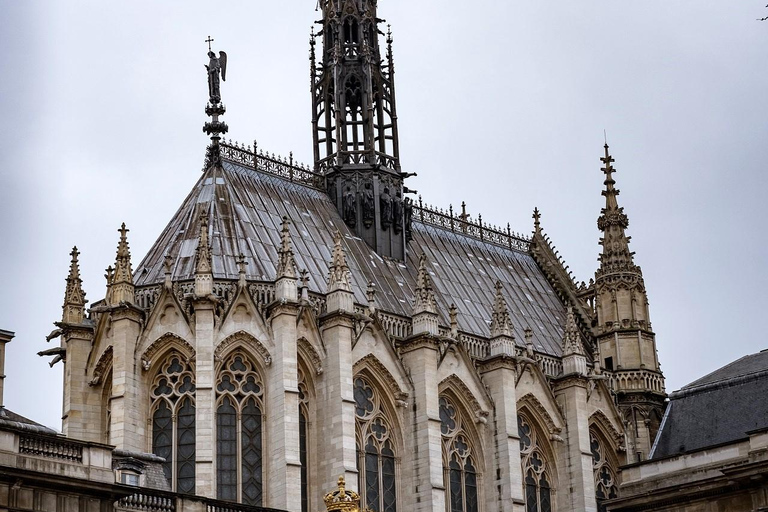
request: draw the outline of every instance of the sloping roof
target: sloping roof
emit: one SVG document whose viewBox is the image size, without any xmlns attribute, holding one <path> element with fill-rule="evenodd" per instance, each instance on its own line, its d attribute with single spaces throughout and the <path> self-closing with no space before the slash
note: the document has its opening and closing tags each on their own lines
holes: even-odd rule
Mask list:
<svg viewBox="0 0 768 512">
<path fill-rule="evenodd" d="M 671 394 L 667 410 L 651 458 L 656 459 L 689 452 L 746 439 L 749 432 L 768 428 L 768 350 L 759 353 L 746 356 L 684 387 L 679 391 Z"/>
<path fill-rule="evenodd" d="M 9 427 L 39 433 L 58 434 L 55 430 L 33 421 L 10 410 L 0 405 L 0 426 Z"/>
<path fill-rule="evenodd" d="M 197 246 L 201 211 L 208 212 L 214 279 L 238 279 L 237 256 L 242 253 L 247 261 L 247 279 L 259 281 L 275 280 L 282 216 L 288 216 L 292 223 L 290 229 L 298 269 L 308 269 L 310 291 L 325 293 L 334 232 L 338 229 L 343 235 L 348 262 L 353 276 L 353 288 L 356 302 L 365 304 L 367 283 L 375 283 L 377 307 L 392 314 L 410 316 L 419 254 L 426 251 L 440 312 L 444 315 L 451 303 L 457 304 L 459 330 L 483 337 L 488 337 L 495 281 L 502 282 L 518 342 L 522 342 L 526 326 L 532 328 L 538 351 L 559 357 L 565 309 L 530 254 L 415 221 L 413 225 L 413 238 L 408 247 L 409 261 L 405 263 L 382 258 L 347 228 L 324 191 L 224 160 L 223 168 L 208 168 L 136 270 L 134 279 L 137 286 L 161 283 L 164 279 L 163 260 L 167 253 L 173 258 L 173 281 L 193 279 L 195 251 Z M 443 316 L 441 323 L 446 326 L 449 320 Z"/>
</svg>

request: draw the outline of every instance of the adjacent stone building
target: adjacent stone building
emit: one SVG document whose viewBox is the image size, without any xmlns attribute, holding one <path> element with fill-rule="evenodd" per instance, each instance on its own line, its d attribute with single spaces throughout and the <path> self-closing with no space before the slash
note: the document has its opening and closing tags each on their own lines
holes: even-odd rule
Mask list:
<svg viewBox="0 0 768 512">
<path fill-rule="evenodd" d="M 602 158 L 606 207 L 595 215 L 602 233 L 600 265 L 590 283 L 576 283 L 542 228 L 538 209 L 530 237 L 490 225 L 466 210 L 437 209 L 412 196 L 400 158 L 391 34 L 381 33 L 374 0 L 321 0 L 321 30 L 311 38 L 314 163 L 310 168 L 248 146 L 225 141 L 220 76 L 226 69 L 226 54 L 209 52 L 208 146 L 203 173 L 147 255 L 134 266 L 125 225 L 120 227 L 116 259 L 106 271 L 107 289 L 87 310 L 76 249 L 72 253 L 62 318 L 51 338 L 60 337 L 61 346 L 45 352 L 65 364 L 63 435 L 72 442 L 114 447 L 112 463 L 118 481 L 143 488 L 136 496 L 187 496 L 299 512 L 322 510 L 324 495 L 342 475 L 371 511 L 494 512 L 596 511 L 618 494 L 621 465 L 646 459 L 663 416 L 665 395 L 642 273 L 629 248 L 628 217 L 619 205 L 612 158 L 606 144 Z"/>
</svg>

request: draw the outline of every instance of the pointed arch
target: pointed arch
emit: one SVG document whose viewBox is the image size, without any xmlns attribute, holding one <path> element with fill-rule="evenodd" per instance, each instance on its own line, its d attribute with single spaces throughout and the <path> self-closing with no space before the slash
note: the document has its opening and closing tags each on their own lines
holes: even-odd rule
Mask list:
<svg viewBox="0 0 768 512">
<path fill-rule="evenodd" d="M 301 512 L 309 512 L 316 508 L 310 488 L 310 481 L 316 481 L 317 467 L 319 461 L 317 455 L 317 441 L 315 437 L 316 430 L 313 426 L 317 421 L 316 399 L 317 395 L 316 378 L 318 374 L 312 363 L 308 363 L 305 355 L 299 350 L 297 369 L 297 380 L 299 404 L 299 457 L 301 465 L 300 479 L 301 491 Z"/>
<path fill-rule="evenodd" d="M 615 427 L 613 423 L 603 411 L 597 409 L 589 418 L 589 423 L 602 431 L 607 441 L 609 441 L 613 449 L 617 451 L 624 443 L 624 434 L 618 431 Z"/>
<path fill-rule="evenodd" d="M 545 407 L 533 393 L 528 393 L 516 401 L 518 410 L 525 408 L 530 412 L 537 421 L 537 423 L 544 426 L 549 438 L 555 436 L 559 436 L 562 430 L 555 422 Z"/>
<path fill-rule="evenodd" d="M 463 392 L 455 383 L 447 383 L 442 388 L 439 395 L 439 413 L 441 429 L 443 468 L 447 510 L 451 512 L 477 512 L 481 509 L 483 468 L 485 468 L 485 460 L 482 441 L 476 426 L 478 414 L 467 407 L 467 403 L 461 396 Z"/>
<path fill-rule="evenodd" d="M 369 354 L 354 363 L 353 368 L 353 374 L 357 374 L 366 370 L 371 373 L 372 377 L 379 382 L 382 389 L 388 389 L 390 393 L 399 405 L 406 401 L 410 394 L 401 389 L 395 378 L 382 362 L 373 354 Z"/>
<path fill-rule="evenodd" d="M 533 409 L 539 401 L 527 400 L 521 405 L 518 401 L 518 432 L 519 438 L 523 493 L 527 512 L 551 512 L 557 488 L 557 460 L 551 441 L 552 435 L 548 433 L 549 427 L 545 426 L 539 418 L 541 414 Z"/>
<path fill-rule="evenodd" d="M 610 499 L 617 498 L 619 494 L 619 486 L 620 482 L 618 476 L 619 461 L 613 444 L 606 435 L 602 422 L 592 422 L 590 417 L 589 437 L 590 441 L 590 449 L 592 454 L 594 481 L 597 507 L 600 512 L 605 512 L 605 501 Z"/>
<path fill-rule="evenodd" d="M 304 337 L 300 337 L 297 341 L 297 347 L 299 354 L 305 361 L 312 370 L 315 375 L 319 376 L 323 374 L 324 369 L 322 363 L 322 359 L 312 344 Z"/>
<path fill-rule="evenodd" d="M 391 375 L 372 364 L 376 357 L 361 365 L 355 365 L 353 384 L 356 424 L 357 463 L 360 494 L 363 507 L 382 512 L 397 512 L 399 493 L 398 477 L 400 460 L 404 449 L 402 427 L 389 388 L 393 380 Z"/>
<path fill-rule="evenodd" d="M 145 371 L 149 371 L 152 366 L 167 353 L 176 350 L 186 362 L 194 361 L 196 352 L 192 345 L 175 333 L 168 332 L 161 336 L 150 345 L 144 352 L 141 357 L 142 366 Z"/>
<path fill-rule="evenodd" d="M 214 360 L 220 361 L 228 357 L 231 352 L 239 348 L 246 350 L 248 352 L 265 367 L 269 367 L 272 362 L 271 354 L 265 345 L 251 334 L 241 330 L 230 335 L 219 343 L 214 350 Z"/>
<path fill-rule="evenodd" d="M 101 354 L 94 368 L 92 380 L 89 382 L 89 386 L 95 386 L 99 385 L 107 374 L 107 372 L 111 371 L 113 358 L 113 348 L 110 344 Z"/>
<path fill-rule="evenodd" d="M 217 360 L 215 388 L 216 401 L 215 410 L 215 425 L 216 437 L 215 450 L 216 472 L 216 495 L 218 499 L 261 507 L 264 493 L 263 480 L 264 471 L 263 420 L 265 413 L 265 407 L 263 378 L 258 361 L 241 343 L 223 353 L 221 358 Z"/>
<path fill-rule="evenodd" d="M 484 410 L 478 399 L 466 384 L 455 374 L 451 374 L 450 376 L 442 380 L 438 386 L 438 390 L 441 395 L 448 390 L 451 390 L 458 402 L 460 402 L 466 411 L 471 411 L 472 422 L 486 424 L 489 415 L 489 411 Z"/>
<path fill-rule="evenodd" d="M 106 444 L 110 444 L 111 439 L 111 413 L 112 391 L 112 366 L 110 360 L 110 365 L 104 377 L 103 382 L 102 394 L 101 398 L 102 402 L 101 413 L 101 420 L 102 442 Z"/>
</svg>

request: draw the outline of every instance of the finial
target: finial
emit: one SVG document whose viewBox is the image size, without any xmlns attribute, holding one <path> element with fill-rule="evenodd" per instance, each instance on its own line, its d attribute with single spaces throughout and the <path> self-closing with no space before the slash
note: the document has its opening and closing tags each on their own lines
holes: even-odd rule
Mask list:
<svg viewBox="0 0 768 512">
<path fill-rule="evenodd" d="M 165 277 L 164 284 L 165 288 L 170 289 L 172 288 L 172 268 L 173 258 L 169 253 L 164 256 L 164 271 Z"/>
<path fill-rule="evenodd" d="M 334 246 L 330 268 L 329 284 L 328 286 L 329 292 L 339 290 L 351 292 L 350 273 L 342 243 L 342 234 L 337 230 L 334 236 Z"/>
<path fill-rule="evenodd" d="M 495 298 L 490 329 L 492 338 L 500 336 L 512 336 L 512 326 L 506 301 L 503 295 L 503 286 L 501 282 L 497 280 L 495 287 Z"/>
<path fill-rule="evenodd" d="M 370 315 L 374 314 L 376 310 L 376 292 L 375 285 L 371 280 L 367 287 L 366 294 L 368 305 L 368 310 Z"/>
<path fill-rule="evenodd" d="M 540 233 L 541 231 L 541 223 L 540 225 L 541 214 L 538 208 L 536 207 L 535 206 L 533 214 L 534 224 L 534 232 L 536 233 Z"/>
<path fill-rule="evenodd" d="M 455 340 L 458 340 L 458 322 L 457 318 L 458 314 L 458 310 L 455 304 L 452 303 L 449 308 L 450 328 L 450 337 Z"/>
<path fill-rule="evenodd" d="M 583 353 L 580 341 L 580 333 L 575 320 L 573 309 L 570 305 L 567 310 L 567 314 L 564 338 L 563 342 L 564 356 L 576 354 L 577 355 L 583 355 Z"/>
<path fill-rule="evenodd" d="M 296 270 L 296 265 L 290 237 L 290 219 L 285 215 L 282 220 L 281 235 L 281 246 L 278 252 L 279 258 L 277 272 L 277 277 L 294 279 L 297 277 Z"/>
<path fill-rule="evenodd" d="M 236 262 L 238 269 L 238 285 L 243 288 L 246 284 L 246 268 L 248 264 L 245 255 L 241 252 L 238 256 Z"/>
<path fill-rule="evenodd" d="M 299 283 L 300 287 L 300 295 L 302 300 L 307 301 L 309 300 L 309 288 L 308 284 L 310 279 L 309 277 L 309 273 L 307 269 L 304 269 L 300 271 Z"/>
<path fill-rule="evenodd" d="M 227 111 L 221 100 L 220 82 L 226 80 L 227 62 L 227 53 L 220 50 L 218 58 L 211 48 L 211 44 L 214 40 L 209 36 L 206 41 L 209 47 L 208 54 L 209 60 L 209 64 L 204 66 L 207 71 L 209 95 L 209 102 L 206 107 L 206 114 L 213 119 L 205 123 L 203 130 L 206 134 L 210 135 L 214 147 L 217 147 L 220 139 L 220 135 L 228 132 L 228 126 L 219 120 L 219 116 L 221 116 Z"/>
<path fill-rule="evenodd" d="M 127 236 L 128 231 L 124 222 L 119 229 L 120 237 L 118 246 L 115 266 L 110 285 L 111 290 L 109 294 L 112 304 L 124 303 L 134 303 L 134 291 L 133 278 L 131 264 L 131 258 Z"/>
<path fill-rule="evenodd" d="M 72 259 L 68 276 L 66 280 L 66 287 L 63 308 L 62 322 L 69 324 L 79 324 L 83 322 L 84 318 L 84 305 L 88 302 L 85 298 L 86 295 L 82 287 L 82 280 L 80 276 L 79 262 L 78 258 L 80 253 L 75 245 L 70 254 Z"/>
<path fill-rule="evenodd" d="M 530 359 L 534 359 L 535 353 L 533 342 L 533 331 L 528 326 L 524 331 L 526 350 L 526 354 Z"/>
<path fill-rule="evenodd" d="M 436 314 L 436 302 L 432 285 L 431 277 L 427 268 L 427 256 L 425 252 L 422 252 L 419 259 L 419 265 L 417 277 L 413 311 L 414 315 L 422 312 L 426 312 Z"/>
</svg>

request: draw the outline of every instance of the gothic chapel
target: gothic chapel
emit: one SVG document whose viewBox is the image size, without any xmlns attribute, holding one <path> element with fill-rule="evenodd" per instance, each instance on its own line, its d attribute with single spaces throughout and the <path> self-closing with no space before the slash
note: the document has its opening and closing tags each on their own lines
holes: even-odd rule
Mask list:
<svg viewBox="0 0 768 512">
<path fill-rule="evenodd" d="M 60 328 L 61 348 L 46 352 L 65 360 L 63 432 L 68 438 L 114 446 L 113 461 L 122 482 L 144 488 L 293 512 L 323 511 L 323 497 L 341 477 L 361 495 L 362 507 L 377 512 L 536 512 L 597 511 L 619 492 L 619 465 L 645 460 L 659 426 L 666 398 L 642 273 L 629 248 L 628 219 L 618 201 L 613 162 L 606 144 L 602 158 L 605 206 L 598 216 L 600 265 L 589 284 L 575 282 L 542 229 L 538 209 L 531 237 L 494 227 L 466 213 L 429 207 L 408 189 L 400 158 L 391 34 L 382 32 L 375 0 L 320 0 L 322 29 L 311 37 L 314 164 L 311 168 L 226 140 L 221 88 L 226 77 L 226 54 L 209 52 L 208 150 L 202 175 L 147 255 L 134 267 L 125 224 L 120 228 L 116 259 L 107 271 L 107 295 L 87 308 L 74 249 Z"/>
</svg>

